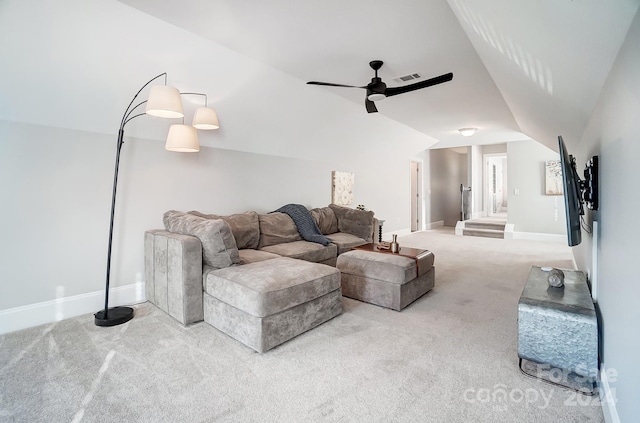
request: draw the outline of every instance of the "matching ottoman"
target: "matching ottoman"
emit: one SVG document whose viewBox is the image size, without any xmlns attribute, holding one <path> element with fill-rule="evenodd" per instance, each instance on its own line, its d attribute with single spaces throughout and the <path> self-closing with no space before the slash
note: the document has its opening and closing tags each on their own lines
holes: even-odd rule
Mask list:
<svg viewBox="0 0 640 423">
<path fill-rule="evenodd" d="M 354 250 L 340 255 L 337 260 L 337 267 L 341 273 L 342 295 L 351 298 L 400 311 L 433 288 L 435 279 L 434 257 L 432 253 L 427 251 L 416 259 L 393 254 L 359 250 Z"/>
<path fill-rule="evenodd" d="M 326 265 L 288 258 L 282 257 L 273 259 L 208 271 L 204 276 L 204 320 L 216 328 L 255 350 L 262 353 L 296 336 L 321 324 L 342 313 L 340 273 L 336 268 Z"/>
</svg>

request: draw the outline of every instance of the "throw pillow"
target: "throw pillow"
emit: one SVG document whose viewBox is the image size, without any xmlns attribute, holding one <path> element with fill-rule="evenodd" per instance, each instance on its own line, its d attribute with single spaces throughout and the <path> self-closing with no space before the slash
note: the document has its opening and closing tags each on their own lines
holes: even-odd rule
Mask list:
<svg viewBox="0 0 640 423">
<path fill-rule="evenodd" d="M 163 217 L 163 222 L 166 230 L 171 232 L 198 237 L 202 244 L 203 262 L 206 264 L 216 268 L 224 268 L 232 265 L 241 263 L 237 246 L 230 227 L 224 220 L 218 219 L 208 219 L 182 212 L 173 210 L 165 213 Z"/>
<path fill-rule="evenodd" d="M 259 215 L 260 233 L 259 249 L 267 246 L 303 240 L 302 239 L 294 222 L 286 213 L 274 212 L 276 213 L 262 214 Z"/>
<path fill-rule="evenodd" d="M 334 212 L 337 218 L 339 231 L 354 235 L 363 239 L 369 242 L 373 242 L 374 220 L 374 215 L 373 211 L 363 211 L 330 204 L 329 206 Z"/>
<path fill-rule="evenodd" d="M 338 224 L 336 216 L 333 210 L 329 207 L 325 207 L 321 208 L 316 208 L 309 210 L 320 230 L 324 235 L 332 234 L 338 232 Z"/>
<path fill-rule="evenodd" d="M 206 214 L 196 211 L 191 211 L 187 213 L 207 219 L 221 219 L 228 223 L 231 229 L 237 245 L 238 249 L 256 249 L 258 246 L 260 238 L 260 229 L 258 215 L 255 211 L 248 211 L 248 212 L 223 216 L 211 214 Z"/>
</svg>

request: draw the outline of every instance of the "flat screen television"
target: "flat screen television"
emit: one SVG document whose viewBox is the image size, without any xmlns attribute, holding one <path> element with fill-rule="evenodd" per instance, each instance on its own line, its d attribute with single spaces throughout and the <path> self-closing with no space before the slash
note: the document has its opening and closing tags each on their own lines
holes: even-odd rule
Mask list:
<svg viewBox="0 0 640 423">
<path fill-rule="evenodd" d="M 584 173 L 585 180 L 581 180 L 576 169 L 576 162 L 574 157 L 568 153 L 566 146 L 561 135 L 558 138 L 562 174 L 567 231 L 568 246 L 575 246 L 581 243 L 581 220 L 584 213 L 584 205 L 593 210 L 598 210 L 598 156 L 593 156 L 586 165 Z"/>
</svg>

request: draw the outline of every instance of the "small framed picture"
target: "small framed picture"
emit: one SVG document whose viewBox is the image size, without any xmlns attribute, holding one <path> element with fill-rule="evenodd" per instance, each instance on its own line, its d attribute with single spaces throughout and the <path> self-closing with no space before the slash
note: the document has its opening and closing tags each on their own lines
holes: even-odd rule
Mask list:
<svg viewBox="0 0 640 423">
<path fill-rule="evenodd" d="M 545 162 L 545 195 L 563 195 L 562 169 L 560 160 L 551 160 Z"/>
</svg>

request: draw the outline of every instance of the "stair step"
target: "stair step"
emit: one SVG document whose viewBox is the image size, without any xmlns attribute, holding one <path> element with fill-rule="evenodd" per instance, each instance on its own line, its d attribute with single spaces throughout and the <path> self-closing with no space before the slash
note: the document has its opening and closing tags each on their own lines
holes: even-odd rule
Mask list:
<svg viewBox="0 0 640 423">
<path fill-rule="evenodd" d="M 480 237 L 495 238 L 504 239 L 504 231 L 502 230 L 476 228 L 470 229 L 466 228 L 462 231 L 464 236 L 473 236 Z"/>
<path fill-rule="evenodd" d="M 504 231 L 506 225 L 505 223 L 483 222 L 465 221 L 465 228 L 472 229 L 482 229 L 493 230 Z"/>
</svg>

